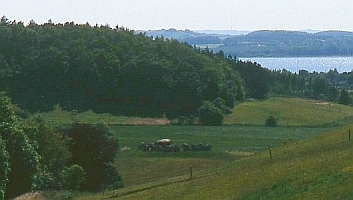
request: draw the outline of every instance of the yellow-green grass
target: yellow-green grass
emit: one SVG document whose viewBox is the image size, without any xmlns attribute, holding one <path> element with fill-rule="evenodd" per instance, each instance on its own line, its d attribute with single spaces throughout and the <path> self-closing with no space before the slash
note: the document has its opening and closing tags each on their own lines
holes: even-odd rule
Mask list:
<svg viewBox="0 0 353 200">
<path fill-rule="evenodd" d="M 256 125 L 264 125 L 266 118 L 271 115 L 278 119 L 278 125 L 283 126 L 318 126 L 327 125 L 331 123 L 342 121 L 353 116 L 353 107 L 332 103 L 320 101 L 295 98 L 284 98 L 276 97 L 261 101 L 251 101 L 240 104 L 234 107 L 232 114 L 225 117 L 225 124 L 233 124 Z"/>
<path fill-rule="evenodd" d="M 238 160 L 231 160 L 221 165 L 199 170 L 196 167 L 192 179 L 187 172 L 183 175 L 168 177 L 151 182 L 121 189 L 116 192 L 118 199 L 230 199 L 351 199 L 353 195 L 353 142 L 348 140 L 348 129 L 353 130 L 353 125 L 350 125 L 303 140 L 288 144 L 272 149 L 272 159 L 270 159 L 269 151 L 264 151 L 260 153 L 250 155 L 246 158 Z M 96 194 L 82 195 L 76 199 L 84 199 L 91 198 L 96 199 L 109 197 L 113 194 L 109 192 Z"/>
<path fill-rule="evenodd" d="M 55 106 L 54 111 L 46 112 L 36 113 L 31 116 L 31 118 L 39 116 L 43 118 L 48 122 L 56 124 L 70 124 L 76 121 L 84 122 L 89 124 L 104 123 L 109 125 L 126 124 L 134 125 L 135 124 L 141 124 L 162 125 L 167 124 L 168 120 L 164 118 L 147 118 L 135 117 L 121 116 L 117 116 L 107 113 L 96 113 L 91 110 L 86 111 L 82 112 L 78 112 L 62 110 L 59 106 Z"/>
<path fill-rule="evenodd" d="M 326 126 L 335 123 L 339 123 L 353 117 L 353 107 L 332 103 L 320 101 L 302 99 L 298 98 L 282 98 L 276 97 L 261 101 L 254 100 L 242 103 L 235 106 L 232 113 L 225 117 L 224 123 L 227 125 L 264 125 L 266 118 L 271 115 L 278 119 L 278 125 L 283 126 Z M 101 122 L 112 125 L 117 124 L 142 124 L 163 125 L 168 124 L 168 120 L 164 118 L 157 119 L 120 116 L 116 116 L 106 113 L 95 113 L 91 110 L 83 112 L 75 113 L 63 110 L 57 105 L 53 111 L 44 113 L 38 113 L 33 116 L 40 115 L 48 121 L 57 124 L 70 124 L 75 121 L 80 121 L 88 123 L 94 123 Z"/>
</svg>

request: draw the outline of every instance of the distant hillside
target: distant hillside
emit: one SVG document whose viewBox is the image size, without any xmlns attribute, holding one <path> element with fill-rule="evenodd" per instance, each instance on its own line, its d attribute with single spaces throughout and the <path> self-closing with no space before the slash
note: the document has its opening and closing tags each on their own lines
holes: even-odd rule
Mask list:
<svg viewBox="0 0 353 200">
<path fill-rule="evenodd" d="M 145 31 L 146 35 L 154 37 L 158 37 L 162 36 L 166 38 L 173 38 L 191 45 L 199 46 L 202 48 L 207 46 L 217 52 L 221 50 L 226 54 L 238 57 L 282 57 L 286 56 L 290 57 L 295 56 L 351 56 L 353 53 L 353 32 L 339 31 L 323 31 L 321 32 L 309 30 L 303 31 L 274 31 L 266 30 L 250 32 L 242 31 L 202 31 L 180 30 L 173 29 L 165 30 Z"/>
<path fill-rule="evenodd" d="M 310 33 L 294 31 L 256 31 L 243 36 L 235 36 L 226 38 L 222 43 L 223 45 L 214 50 L 218 51 L 222 49 L 225 53 L 242 57 L 249 57 L 262 56 L 266 57 L 301 56 L 350 56 L 353 52 L 353 32 L 333 31 L 329 31 L 314 33 Z"/>
</svg>

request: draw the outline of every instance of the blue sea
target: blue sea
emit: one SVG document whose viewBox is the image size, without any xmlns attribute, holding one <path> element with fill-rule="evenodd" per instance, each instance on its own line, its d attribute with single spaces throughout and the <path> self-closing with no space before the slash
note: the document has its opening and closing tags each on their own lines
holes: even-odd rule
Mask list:
<svg viewBox="0 0 353 200">
<path fill-rule="evenodd" d="M 239 58 L 240 60 L 245 61 L 250 61 L 259 63 L 262 67 L 267 68 L 271 70 L 281 70 L 285 69 L 286 70 L 294 73 L 300 70 L 306 70 L 310 72 L 328 72 L 331 68 L 332 70 L 336 69 L 340 73 L 347 72 L 351 72 L 353 69 L 353 57 L 271 57 L 269 58 L 255 57 L 253 58 Z"/>
</svg>

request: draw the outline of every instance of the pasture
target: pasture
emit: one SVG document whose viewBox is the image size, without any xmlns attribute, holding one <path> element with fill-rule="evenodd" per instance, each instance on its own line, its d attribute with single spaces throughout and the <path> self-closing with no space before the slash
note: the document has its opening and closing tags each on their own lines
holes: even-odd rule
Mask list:
<svg viewBox="0 0 353 200">
<path fill-rule="evenodd" d="M 63 111 L 58 108 L 50 113 L 40 113 L 46 120 L 59 124 L 68 124 L 74 121 L 81 121 L 89 123 L 103 122 L 110 125 L 112 131 L 119 141 L 120 149 L 115 164 L 126 186 L 115 193 L 116 197 L 126 199 L 202 199 L 212 197 L 220 197 L 220 199 L 258 199 L 263 197 L 276 198 L 290 197 L 290 194 L 298 194 L 297 197 L 305 197 L 307 191 L 316 190 L 324 194 L 326 186 L 339 186 L 343 192 L 348 189 L 341 185 L 352 179 L 347 178 L 351 171 L 352 149 L 350 143 L 344 143 L 347 129 L 353 129 L 352 125 L 340 129 L 343 125 L 351 123 L 353 108 L 337 104 L 293 98 L 271 98 L 264 101 L 251 101 L 240 104 L 235 107 L 232 114 L 225 118 L 225 126 L 217 126 L 133 125 L 135 121 L 146 121 L 145 119 L 114 116 L 107 114 L 98 114 L 88 111 L 73 115 L 69 112 Z M 213 147 L 212 151 L 166 152 L 142 152 L 136 148 L 142 142 L 154 142 L 162 138 L 171 138 L 176 146 L 185 143 L 191 144 L 210 143 Z M 79 194 L 73 199 L 104 199 L 112 196 L 112 190 L 93 194 Z M 264 127 L 264 121 L 270 114 L 279 119 L 279 127 Z M 331 156 L 329 167 L 325 167 L 327 156 Z M 157 124 L 165 119 L 148 119 Z M 273 160 L 269 159 L 269 148 L 272 148 Z M 190 170 L 194 177 L 190 180 Z M 310 194 L 314 199 L 316 194 Z M 165 191 L 179 191 L 177 193 Z"/>
<path fill-rule="evenodd" d="M 119 172 L 122 176 L 126 186 L 131 186 L 184 175 L 189 173 L 189 168 L 192 167 L 195 172 L 211 168 L 218 167 L 232 160 L 236 160 L 253 155 L 266 149 L 288 144 L 321 133 L 330 129 L 330 128 L 279 127 L 275 128 L 259 126 L 217 126 L 213 127 L 197 126 L 171 126 L 113 126 L 111 127 L 119 141 L 122 150 L 118 154 L 116 162 Z M 162 138 L 168 138 L 172 139 L 174 144 L 180 145 L 184 143 L 193 144 L 206 143 L 210 143 L 213 147 L 211 151 L 198 151 L 178 152 L 174 153 L 170 152 L 143 152 L 137 149 L 138 144 L 142 142 L 153 142 Z"/>
<path fill-rule="evenodd" d="M 298 136 L 289 143 L 280 143 L 272 148 L 272 160 L 269 156 L 269 151 L 264 149 L 260 150 L 256 154 L 237 151 L 233 154 L 223 152 L 231 142 L 217 143 L 220 147 L 210 152 L 199 152 L 195 154 L 180 152 L 176 154 L 161 152 L 146 153 L 131 149 L 119 153 L 117 163 L 120 173 L 126 181 L 126 187 L 118 190 L 114 194 L 117 199 L 262 199 L 334 199 L 338 198 L 349 199 L 353 194 L 351 190 L 353 181 L 352 144 L 348 139 L 347 130 L 353 129 L 353 125 L 343 127 L 330 130 L 332 128 L 293 128 L 286 134 L 281 135 L 280 132 L 285 132 L 285 128 L 275 131 L 265 130 L 273 133 L 271 139 L 286 141 L 293 132 L 297 133 L 303 137 Z M 81 194 L 73 199 L 102 199 L 112 197 L 112 191 L 107 191 L 103 193 L 89 194 Z M 199 138 L 196 133 L 194 138 L 189 135 L 189 139 L 213 139 L 214 134 L 201 133 Z M 262 145 L 264 140 L 261 136 L 253 134 L 253 144 Z M 125 132 L 128 135 L 134 132 L 138 133 L 149 130 L 149 127 L 141 127 Z M 151 132 L 148 137 L 143 137 L 140 139 L 151 139 L 155 136 L 162 136 Z M 234 135 L 237 135 L 237 129 L 244 131 L 243 127 L 233 127 Z M 121 140 L 121 144 L 125 144 L 124 140 L 128 141 L 130 136 L 125 136 Z M 194 170 L 192 179 L 189 174 L 190 167 Z M 214 131 L 223 127 L 205 127 L 210 128 Z M 130 127 L 115 127 L 121 131 Z M 177 130 L 179 127 L 169 127 L 169 130 Z M 158 127 L 150 127 L 150 130 L 158 130 Z M 179 130 L 180 136 L 185 131 Z"/>
<path fill-rule="evenodd" d="M 348 120 L 352 119 L 353 115 L 353 107 L 334 103 L 314 100 L 310 100 L 298 98 L 284 98 L 277 97 L 271 98 L 262 101 L 256 100 L 245 102 L 234 107 L 232 114 L 225 117 L 225 124 L 252 125 L 263 125 L 266 118 L 271 115 L 278 119 L 278 126 L 298 126 L 302 127 L 313 126 L 327 126 L 343 124 Z"/>
</svg>

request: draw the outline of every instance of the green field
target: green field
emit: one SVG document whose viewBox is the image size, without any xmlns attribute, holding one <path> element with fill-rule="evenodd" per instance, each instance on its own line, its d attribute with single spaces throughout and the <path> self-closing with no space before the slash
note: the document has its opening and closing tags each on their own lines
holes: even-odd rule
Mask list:
<svg viewBox="0 0 353 200">
<path fill-rule="evenodd" d="M 353 107 L 332 103 L 320 101 L 295 98 L 280 98 L 272 98 L 262 101 L 255 100 L 242 103 L 235 106 L 232 113 L 225 117 L 224 123 L 225 125 L 260 126 L 264 125 L 266 118 L 271 115 L 277 118 L 279 126 L 320 127 L 325 126 L 330 126 L 345 123 L 353 118 Z M 135 124 L 147 119 L 143 118 L 120 116 L 115 116 L 107 113 L 99 114 L 95 113 L 90 110 L 74 114 L 71 112 L 62 110 L 59 106 L 56 106 L 54 111 L 46 113 L 36 113 L 34 116 L 40 115 L 48 121 L 58 124 L 69 124 L 75 121 L 82 121 L 86 123 L 93 123 L 102 122 L 110 125 L 125 124 Z M 163 121 L 167 119 L 150 119 L 145 123 L 155 124 L 159 124 L 159 121 Z"/>
<path fill-rule="evenodd" d="M 130 119 L 107 115 L 95 114 L 91 112 L 74 115 L 66 113 L 70 118 L 66 122 L 88 119 L 93 122 L 106 121 L 112 122 L 110 127 L 118 139 L 121 149 L 116 158 L 116 165 L 125 183 L 125 187 L 114 192 L 114 198 L 123 199 L 338 199 L 349 199 L 353 194 L 351 190 L 353 182 L 353 161 L 352 142 L 348 142 L 348 129 L 353 130 L 353 125 L 349 125 L 353 111 L 352 107 L 293 98 L 272 98 L 265 101 L 253 101 L 237 105 L 234 109 L 234 113 L 226 118 L 225 123 L 234 125 L 222 126 L 175 126 L 117 125 L 128 123 Z M 141 152 L 136 147 L 142 142 L 153 142 L 162 138 L 171 138 L 175 144 L 190 143 L 211 143 L 214 148 L 210 151 L 188 152 Z M 81 193 L 73 199 L 104 199 L 113 197 L 112 190 L 93 194 Z M 279 119 L 279 127 L 267 127 L 263 126 L 265 120 L 271 114 Z M 63 121 L 60 117 L 55 118 L 53 113 L 44 113 L 45 118 L 55 123 Z M 54 114 L 59 117 L 63 112 L 59 110 Z M 269 153 L 271 147 L 271 160 Z"/>
<path fill-rule="evenodd" d="M 268 150 L 262 149 L 255 153 L 233 149 L 235 151 L 221 152 L 232 146 L 232 142 L 218 142 L 214 150 L 210 152 L 199 152 L 194 154 L 183 152 L 176 153 L 154 152 L 140 152 L 133 148 L 120 152 L 117 159 L 117 166 L 126 183 L 126 187 L 118 190 L 114 194 L 117 199 L 338 199 L 349 199 L 353 194 L 351 189 L 353 185 L 353 149 L 352 142 L 348 141 L 348 130 L 353 129 L 352 125 L 331 130 L 315 128 L 292 128 L 288 135 L 298 133 L 301 137 L 296 136 L 290 143 L 282 143 L 274 146 L 271 151 L 272 160 Z M 162 135 L 150 133 L 148 137 L 141 135 L 143 131 L 167 130 L 167 127 L 116 127 L 121 144 L 134 144 L 139 141 L 133 135 L 139 135 L 140 140 L 147 139 L 152 140 Z M 188 136 L 189 140 L 208 139 L 213 139 L 215 130 L 225 130 L 220 127 L 213 127 L 213 131 L 207 133 L 195 132 L 193 136 Z M 102 199 L 112 197 L 112 191 L 107 191 L 103 193 L 78 195 L 75 199 Z M 256 134 L 252 136 L 253 144 L 259 146 L 263 145 L 264 138 L 271 139 L 265 135 L 272 131 L 267 130 L 262 137 Z M 289 136 L 285 134 L 281 135 L 278 133 L 286 130 L 274 128 L 272 132 L 272 141 L 280 139 L 288 140 Z M 179 128 L 179 135 L 182 136 L 193 127 L 189 129 Z M 233 127 L 235 139 L 237 137 L 237 127 Z M 190 166 L 193 171 L 193 177 L 190 179 Z M 241 139 L 233 144 L 242 144 Z M 244 131 L 243 127 L 238 127 L 240 132 Z M 177 130 L 179 127 L 168 127 Z M 248 128 L 249 131 L 257 129 Z M 219 133 L 221 137 L 225 133 Z M 229 140 L 229 136 L 224 138 Z"/>
<path fill-rule="evenodd" d="M 200 170 L 214 166 L 218 166 L 232 160 L 241 158 L 264 150 L 269 148 L 291 143 L 295 141 L 313 136 L 329 129 L 330 128 L 315 128 L 281 127 L 275 128 L 255 126 L 251 127 L 235 126 L 221 126 L 213 127 L 191 126 L 115 126 L 111 128 L 115 133 L 123 150 L 117 155 L 117 165 L 120 173 L 123 177 L 127 186 L 153 181 L 159 178 L 173 177 L 187 173 L 190 167 Z M 143 142 L 153 142 L 162 138 L 169 138 L 173 140 L 174 144 L 180 145 L 184 143 L 193 144 L 206 143 L 210 143 L 213 147 L 212 151 L 188 152 L 168 153 L 170 152 L 142 152 L 137 149 L 137 145 Z M 145 169 L 150 169 L 147 175 Z"/>
<path fill-rule="evenodd" d="M 320 101 L 295 98 L 270 98 L 263 101 L 250 101 L 238 105 L 233 109 L 233 113 L 226 117 L 225 122 L 227 124 L 254 125 L 263 125 L 267 117 L 271 115 L 277 118 L 279 126 L 325 126 L 339 123 L 353 117 L 353 107 L 332 103 Z"/>
</svg>

